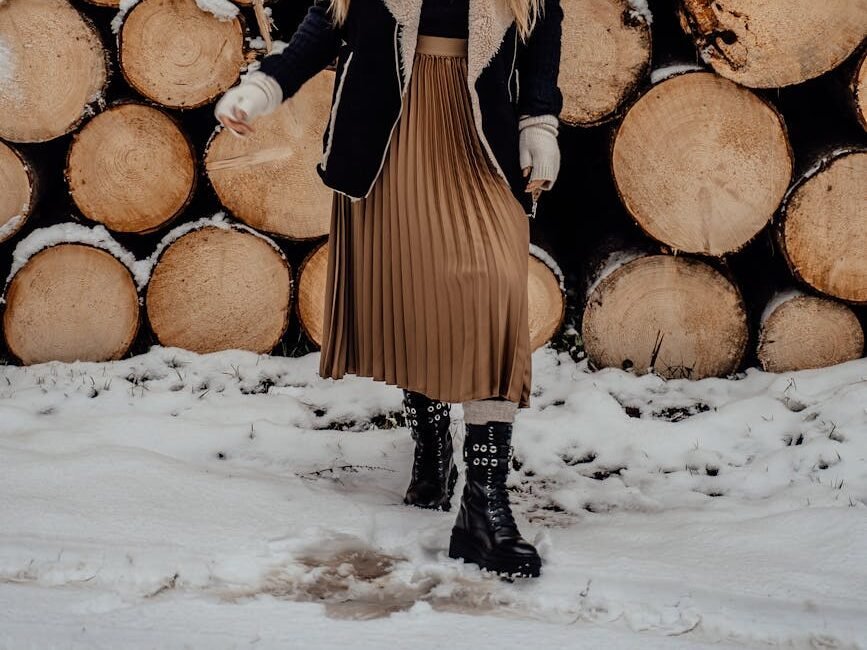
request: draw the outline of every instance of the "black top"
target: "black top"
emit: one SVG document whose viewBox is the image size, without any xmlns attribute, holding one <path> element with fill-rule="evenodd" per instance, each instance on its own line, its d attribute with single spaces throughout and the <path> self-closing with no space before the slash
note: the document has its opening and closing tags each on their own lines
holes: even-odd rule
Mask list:
<svg viewBox="0 0 867 650">
<path fill-rule="evenodd" d="M 423 0 L 419 28 L 419 34 L 434 36 L 458 38 L 468 38 L 469 0 Z"/>
</svg>

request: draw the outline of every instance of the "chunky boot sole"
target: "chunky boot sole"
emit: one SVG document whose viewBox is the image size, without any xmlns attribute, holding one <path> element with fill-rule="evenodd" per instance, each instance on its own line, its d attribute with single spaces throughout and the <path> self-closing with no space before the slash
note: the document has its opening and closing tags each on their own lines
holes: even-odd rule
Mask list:
<svg viewBox="0 0 867 650">
<path fill-rule="evenodd" d="M 424 509 L 442 510 L 447 512 L 451 510 L 451 500 L 453 496 L 458 477 L 458 471 L 457 466 L 453 466 L 450 473 L 447 485 L 447 492 L 445 497 L 440 501 L 432 504 L 418 503 L 407 497 L 404 498 L 404 504 Z"/>
<path fill-rule="evenodd" d="M 496 550 L 489 552 L 479 548 L 476 542 L 470 535 L 459 529 L 453 529 L 449 549 L 449 557 L 478 565 L 481 569 L 492 572 L 509 579 L 539 577 L 541 572 L 541 560 L 538 556 L 534 558 L 518 557 L 511 555 L 499 553 Z"/>
</svg>

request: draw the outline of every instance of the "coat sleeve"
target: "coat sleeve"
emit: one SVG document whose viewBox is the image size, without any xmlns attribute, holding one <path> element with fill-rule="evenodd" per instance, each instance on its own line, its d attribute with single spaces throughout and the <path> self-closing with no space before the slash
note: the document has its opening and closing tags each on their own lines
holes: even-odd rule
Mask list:
<svg viewBox="0 0 867 650">
<path fill-rule="evenodd" d="M 329 0 L 315 0 L 285 49 L 280 54 L 272 54 L 263 58 L 259 70 L 275 79 L 281 87 L 284 101 L 291 97 L 310 79 L 332 62 L 336 58 L 340 39 L 338 32 L 329 15 Z"/>
<path fill-rule="evenodd" d="M 518 76 L 520 87 L 518 99 L 518 111 L 521 116 L 534 116 L 548 114 L 558 116 L 562 109 L 562 93 L 558 86 L 558 79 L 561 50 L 561 36 L 563 13 L 559 0 L 543 0 L 543 8 L 527 41 L 521 47 L 518 63 Z"/>
</svg>

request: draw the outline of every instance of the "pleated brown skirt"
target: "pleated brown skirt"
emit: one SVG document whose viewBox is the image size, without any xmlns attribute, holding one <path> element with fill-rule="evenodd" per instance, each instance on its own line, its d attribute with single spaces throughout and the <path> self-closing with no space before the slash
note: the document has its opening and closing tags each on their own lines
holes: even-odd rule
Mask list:
<svg viewBox="0 0 867 650">
<path fill-rule="evenodd" d="M 420 36 L 402 114 L 391 141 L 380 177 L 367 197 L 356 202 L 335 192 L 332 212 L 320 376 L 338 379 L 347 374 L 372 377 L 449 403 L 500 397 L 528 407 L 531 381 L 531 357 L 528 322 L 528 272 L 529 222 L 522 207 L 487 158 L 475 128 L 467 86 L 466 40 Z"/>
</svg>

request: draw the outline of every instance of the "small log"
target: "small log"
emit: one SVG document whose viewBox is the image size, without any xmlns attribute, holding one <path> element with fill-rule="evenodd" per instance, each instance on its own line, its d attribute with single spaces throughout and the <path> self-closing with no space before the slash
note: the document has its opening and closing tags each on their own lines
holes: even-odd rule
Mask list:
<svg viewBox="0 0 867 650">
<path fill-rule="evenodd" d="M 561 279 L 563 273 L 552 268 L 551 261 L 536 253 L 531 251 L 528 269 L 528 312 L 530 336 L 530 349 L 534 351 L 548 343 L 564 324 L 566 302 L 564 290 Z"/>
<path fill-rule="evenodd" d="M 329 116 L 334 78 L 333 71 L 323 71 L 304 85 L 294 97 L 286 101 L 276 112 L 257 121 L 253 133 L 244 138 L 237 138 L 226 129 L 217 131 L 206 150 L 205 164 L 208 175 L 221 202 L 236 218 L 259 230 L 294 240 L 315 239 L 329 234 L 332 192 L 323 184 L 316 171 L 322 150 L 322 129 Z"/>
<path fill-rule="evenodd" d="M 290 268 L 284 256 L 271 244 L 259 236 L 235 228 L 227 229 L 209 226 L 185 234 L 166 247 L 157 261 L 146 292 L 146 310 L 151 327 L 161 344 L 204 353 L 230 349 L 240 349 L 267 354 L 276 346 L 288 326 L 292 290 Z"/>
<path fill-rule="evenodd" d="M 71 194 L 77 206 L 85 216 L 117 232 L 146 233 L 158 229 L 178 215 L 188 204 L 195 188 L 196 162 L 192 145 L 175 120 L 156 108 L 140 104 L 124 103 L 110 108 L 90 121 L 73 139 L 67 161 L 66 176 Z"/>
<path fill-rule="evenodd" d="M 691 72 L 670 78 L 651 88 L 628 112 L 615 136 L 612 165 L 615 181 L 624 205 L 638 224 L 652 237 L 678 251 L 716 256 L 738 251 L 769 223 L 785 194 L 791 180 L 793 159 L 782 118 L 769 104 L 748 90 L 708 72 Z"/>
<path fill-rule="evenodd" d="M 788 372 L 830 366 L 860 358 L 864 348 L 864 332 L 858 319 L 849 307 L 830 299 L 806 295 L 798 292 L 788 292 L 771 301 L 762 319 L 757 355 L 763 369 L 770 372 Z"/>
<path fill-rule="evenodd" d="M 862 126 L 867 130 L 867 48 L 866 48 L 857 67 L 852 87 L 854 101 L 856 113 Z"/>
<path fill-rule="evenodd" d="M 630 8 L 629 0 L 562 0 L 564 16 L 561 60 L 558 84 L 562 91 L 564 100 L 560 118 L 565 124 L 587 126 L 600 123 L 615 116 L 619 108 L 634 94 L 649 68 L 651 53 L 651 34 L 647 20 Z"/>
<path fill-rule="evenodd" d="M 304 259 L 299 269 L 298 292 L 296 307 L 298 316 L 302 329 L 310 341 L 318 347 L 322 344 L 324 329 L 324 306 L 327 277 L 329 244 L 327 240 L 314 248 Z"/>
<path fill-rule="evenodd" d="M 120 358 L 126 354 L 136 335 L 139 324 L 139 305 L 136 287 L 128 268 L 106 251 L 83 244 L 64 243 L 47 248 L 33 256 L 14 276 L 8 286 L 3 320 L 5 337 L 9 351 L 25 365 L 53 361 L 106 361 Z"/>
<path fill-rule="evenodd" d="M 35 199 L 35 176 L 28 162 L 14 149 L 0 141 L 0 242 L 6 241 L 12 237 L 20 230 L 31 213 Z"/>
<path fill-rule="evenodd" d="M 107 61 L 105 49 L 95 29 L 67 0 L 12 0 L 0 4 L 0 68 L 5 69 L 0 78 L 0 137 L 12 142 L 46 142 L 72 131 L 98 104 L 107 82 Z"/>
<path fill-rule="evenodd" d="M 867 176 L 867 150 L 842 150 L 824 159 L 793 186 L 782 208 L 779 223 L 778 238 L 790 268 L 796 277 L 823 293 L 853 303 L 867 303 L 867 196 L 864 189 Z"/>
<path fill-rule="evenodd" d="M 235 83 L 245 62 L 244 51 L 244 31 L 240 19 L 221 20 L 209 12 L 201 10 L 194 0 L 141 0 L 125 17 L 119 33 L 119 63 L 124 76 L 132 87 L 146 97 L 165 106 L 182 109 L 190 109 L 209 103 Z"/>
<path fill-rule="evenodd" d="M 626 256 L 605 268 L 591 287 L 583 317 L 582 334 L 588 356 L 596 367 L 632 368 L 641 373 L 651 369 L 663 377 L 698 379 L 713 376 L 725 376 L 737 370 L 744 356 L 749 335 L 746 311 L 739 291 L 728 279 L 705 263 L 691 259 L 666 255 L 640 255 L 634 258 Z"/>
<path fill-rule="evenodd" d="M 757 88 L 773 88 L 797 84 L 818 76 L 836 67 L 855 51 L 867 34 L 867 2 L 863 0 L 681 0 L 681 22 L 684 29 L 693 39 L 702 56 L 719 74 L 745 86 Z"/>
</svg>

